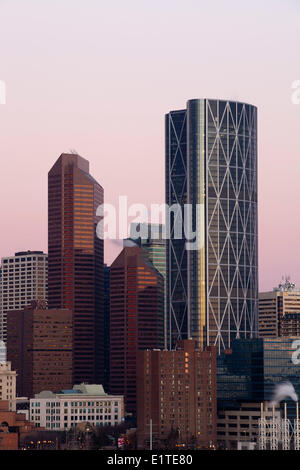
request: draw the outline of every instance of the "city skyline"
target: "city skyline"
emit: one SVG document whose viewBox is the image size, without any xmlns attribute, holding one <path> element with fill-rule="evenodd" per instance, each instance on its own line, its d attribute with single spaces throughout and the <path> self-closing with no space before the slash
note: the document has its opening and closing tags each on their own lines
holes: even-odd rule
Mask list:
<svg viewBox="0 0 300 470">
<path fill-rule="evenodd" d="M 47 251 L 47 199 L 46 176 L 55 156 L 74 148 L 91 162 L 91 170 L 106 192 L 106 202 L 115 203 L 119 195 L 127 194 L 130 203 L 139 202 L 146 204 L 164 202 L 164 141 L 163 116 L 169 109 L 181 109 L 189 98 L 202 96 L 235 100 L 253 103 L 259 110 L 258 134 L 259 278 L 261 291 L 274 287 L 282 274 L 289 274 L 296 284 L 300 285 L 300 261 L 293 255 L 300 231 L 300 222 L 291 215 L 296 212 L 298 199 L 299 141 L 297 135 L 300 107 L 292 103 L 292 83 L 299 78 L 297 59 L 299 50 L 297 14 L 300 6 L 295 2 L 266 1 L 263 6 L 256 1 L 242 6 L 237 2 L 192 2 L 193 10 L 186 8 L 179 2 L 147 5 L 132 1 L 130 12 L 119 2 L 119 8 L 91 3 L 89 8 L 72 1 L 72 21 L 67 13 L 70 2 L 66 0 L 62 6 L 55 2 L 40 7 L 33 2 L 0 2 L 0 38 L 2 57 L 1 79 L 6 83 L 6 105 L 0 105 L 1 140 L 0 152 L 5 160 L 5 172 L 1 172 L 0 189 L 3 225 L 0 257 L 12 256 L 16 251 L 33 250 Z M 121 243 L 106 243 L 105 262 L 110 265 L 122 247 Z M 19 36 L 27 37 L 21 45 L 9 29 L 10 19 L 17 4 L 19 14 L 13 20 Z M 20 81 L 16 66 L 25 68 Z M 218 31 L 217 39 L 210 35 L 210 29 Z M 205 47 L 207 37 L 212 37 L 209 48 Z M 195 26 L 203 18 L 201 29 Z M 87 34 L 75 35 L 80 29 Z M 217 3 L 219 15 L 214 14 Z M 13 64 L 11 57 L 19 58 Z M 12 181 L 17 188 L 12 191 Z"/>
<path fill-rule="evenodd" d="M 297 248 L 300 237 L 300 138 L 300 45 L 299 36 L 300 0 L 209 0 L 116 0 L 112 2 L 93 0 L 0 0 L 0 152 L 3 167 L 0 173 L 1 229 L 0 260 L 0 450 L 97 450 L 101 463 L 143 468 L 153 464 L 198 465 L 203 451 L 234 450 L 300 450 L 300 259 Z"/>
</svg>

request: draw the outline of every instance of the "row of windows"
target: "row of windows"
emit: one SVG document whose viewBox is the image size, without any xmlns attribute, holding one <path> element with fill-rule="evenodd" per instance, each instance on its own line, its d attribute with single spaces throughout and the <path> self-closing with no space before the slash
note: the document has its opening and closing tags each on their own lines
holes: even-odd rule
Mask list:
<svg viewBox="0 0 300 470">
<path fill-rule="evenodd" d="M 55 429 L 55 428 L 57 429 L 61 428 L 61 427 L 60 423 L 46 423 L 46 427 L 48 428 Z M 98 426 L 111 426 L 112 424 L 111 422 L 103 422 L 105 423 L 100 422 L 96 422 L 95 425 Z M 64 425 L 64 428 L 68 428 L 68 424 L 66 422 Z M 71 427 L 76 425 L 78 423 L 71 423 Z M 114 424 L 116 426 L 120 423 L 116 422 Z M 36 423 L 36 427 L 39 427 L 38 423 L 37 425 Z"/>
<path fill-rule="evenodd" d="M 107 407 L 113 406 L 113 402 L 116 407 L 120 404 L 116 400 L 115 402 L 107 401 L 100 401 L 102 402 L 97 401 L 85 402 L 87 401 L 77 402 L 73 402 L 64 402 L 65 407 L 69 406 L 74 407 L 81 406 L 79 407 L 86 406 L 109 406 Z M 46 402 L 46 407 L 59 407 L 61 406 L 61 402 Z M 38 402 L 32 402 L 31 405 L 32 409 L 34 407 L 40 407 L 42 403 Z"/>
<path fill-rule="evenodd" d="M 43 257 L 32 257 L 31 256 L 27 257 L 6 259 L 2 259 L 2 263 L 4 264 L 13 263 L 26 262 L 24 263 L 31 261 L 40 261 L 45 262 L 43 261 L 47 260 L 47 256 Z"/>
</svg>

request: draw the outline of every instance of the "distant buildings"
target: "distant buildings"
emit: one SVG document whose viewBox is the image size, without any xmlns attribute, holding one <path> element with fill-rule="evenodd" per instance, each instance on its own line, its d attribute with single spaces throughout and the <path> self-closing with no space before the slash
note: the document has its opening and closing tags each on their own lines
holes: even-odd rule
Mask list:
<svg viewBox="0 0 300 470">
<path fill-rule="evenodd" d="M 12 370 L 10 362 L 2 362 L 0 365 L 0 401 L 9 401 L 9 411 L 16 411 L 16 371 Z"/>
<path fill-rule="evenodd" d="M 182 213 L 174 213 L 170 221 L 171 237 L 167 242 L 167 311 L 169 315 L 169 347 L 173 348 L 178 339 L 193 338 L 201 349 L 204 345 L 215 345 L 219 353 L 230 346 L 235 337 L 252 338 L 257 336 L 258 326 L 258 257 L 257 234 L 257 107 L 248 104 L 231 101 L 207 99 L 193 99 L 188 101 L 186 109 L 169 112 L 166 116 L 165 134 L 166 150 L 166 203 L 170 206 L 178 204 Z M 177 236 L 179 228 L 184 233 L 184 223 L 190 226 L 190 232 L 197 230 L 197 238 L 193 240 Z M 193 212 L 189 218 L 184 212 L 184 204 L 190 204 Z M 185 245 L 187 241 L 194 241 L 194 247 Z"/>
<path fill-rule="evenodd" d="M 42 427 L 52 430 L 67 430 L 83 421 L 93 426 L 114 426 L 120 424 L 124 419 L 124 405 L 123 396 L 115 396 L 106 394 L 103 389 L 102 385 L 92 385 L 82 384 L 76 385 L 70 390 L 63 390 L 59 393 L 55 394 L 50 391 L 43 391 L 30 400 L 30 420 L 35 423 L 35 427 Z"/>
<path fill-rule="evenodd" d="M 29 305 L 31 301 L 47 301 L 48 256 L 41 251 L 25 251 L 23 252 L 18 252 L 13 256 L 2 258 L 2 289 L 0 289 L 0 340 L 6 341 L 7 337 L 7 312 L 13 310 L 19 310 Z"/>
<path fill-rule="evenodd" d="M 48 174 L 48 238 L 49 260 L 49 308 L 72 310 L 74 351 L 73 364 L 73 383 L 103 383 L 104 377 L 104 276 L 103 253 L 103 240 L 97 237 L 96 226 L 100 219 L 96 214 L 97 207 L 103 203 L 103 189 L 97 181 L 89 174 L 89 162 L 77 154 L 62 154 L 55 163 Z"/>
<path fill-rule="evenodd" d="M 32 305 L 22 310 L 16 310 L 9 313 L 7 325 L 7 357 L 12 365 L 12 369 L 17 372 L 17 392 L 18 396 L 32 397 L 42 390 L 49 389 L 55 392 L 72 385 L 72 358 L 73 354 L 72 339 L 72 312 L 67 309 L 47 309 L 44 303 L 33 302 Z"/>
<path fill-rule="evenodd" d="M 297 289 L 289 280 L 285 280 L 285 282 L 279 284 L 278 288 L 274 288 L 273 291 L 259 293 L 259 337 L 265 337 L 294 336 L 300 336 L 300 289 Z"/>
<path fill-rule="evenodd" d="M 163 308 L 164 292 L 163 278 L 150 261 L 146 260 L 140 247 L 125 247 L 110 267 L 110 393 L 124 395 L 126 412 L 136 414 L 136 366 L 138 350 L 145 349 L 162 348 L 164 340 L 164 312 Z"/>
<path fill-rule="evenodd" d="M 154 449 L 167 448 L 177 446 L 189 448 L 213 448 L 216 444 L 216 417 L 217 413 L 216 400 L 216 351 L 215 347 L 209 347 L 204 351 L 195 350 L 195 342 L 190 340 L 179 341 L 177 349 L 172 351 L 162 350 L 154 350 L 138 351 L 137 359 L 137 436 L 139 449 L 149 449 L 151 439 Z"/>
<path fill-rule="evenodd" d="M 288 381 L 294 386 L 296 393 L 300 397 L 299 351 L 299 346 L 295 348 L 294 341 L 299 341 L 299 337 L 280 337 L 276 338 L 236 339 L 232 344 L 232 348 L 221 354 L 217 359 L 217 389 L 218 411 L 239 409 L 241 403 L 262 403 L 273 399 L 276 385 L 280 383 Z M 289 419 L 295 419 L 295 402 L 291 399 L 287 399 L 287 411 Z"/>
</svg>

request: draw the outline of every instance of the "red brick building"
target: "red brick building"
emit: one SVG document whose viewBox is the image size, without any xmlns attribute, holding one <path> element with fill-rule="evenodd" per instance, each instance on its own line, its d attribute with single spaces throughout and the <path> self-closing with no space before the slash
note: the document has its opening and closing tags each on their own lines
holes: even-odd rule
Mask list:
<svg viewBox="0 0 300 470">
<path fill-rule="evenodd" d="M 9 312 L 7 319 L 7 358 L 11 363 L 11 368 L 17 372 L 16 387 L 17 395 L 33 398 L 35 394 L 45 390 L 50 390 L 55 392 L 72 387 L 72 356 L 73 352 L 72 341 L 72 311 L 65 309 L 47 309 L 44 302 L 32 302 L 31 306 L 24 309 Z"/>
<path fill-rule="evenodd" d="M 179 341 L 177 350 L 138 351 L 137 368 L 137 440 L 139 449 L 149 449 L 150 443 L 150 420 L 152 420 L 152 427 L 153 449 L 173 448 L 177 445 L 189 448 L 213 448 L 216 444 L 216 424 L 217 414 L 216 391 L 216 347 L 208 347 L 203 351 L 195 350 L 195 341 L 189 340 Z"/>
<path fill-rule="evenodd" d="M 110 267 L 110 393 L 124 395 L 126 412 L 136 414 L 136 359 L 138 350 L 142 350 L 163 347 L 164 317 L 164 296 L 163 277 L 154 267 L 152 263 L 146 260 L 140 247 L 125 247 Z"/>
<path fill-rule="evenodd" d="M 9 401 L 0 401 L 0 450 L 18 450 L 20 447 L 20 443 L 25 437 L 33 432 L 37 432 L 34 424 L 26 420 L 26 416 L 25 414 L 9 411 Z"/>
</svg>

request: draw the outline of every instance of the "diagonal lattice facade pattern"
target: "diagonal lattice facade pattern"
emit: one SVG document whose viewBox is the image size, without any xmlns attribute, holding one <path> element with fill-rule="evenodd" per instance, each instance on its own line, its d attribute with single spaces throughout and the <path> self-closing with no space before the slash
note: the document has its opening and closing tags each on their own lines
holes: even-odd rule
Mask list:
<svg viewBox="0 0 300 470">
<path fill-rule="evenodd" d="M 186 181 L 186 201 L 193 206 L 193 228 L 203 240 L 203 246 L 196 250 L 186 252 L 184 243 L 180 243 L 181 251 L 176 253 L 175 264 L 185 282 L 186 292 L 186 303 L 182 305 L 178 319 L 185 315 L 184 327 L 178 330 L 182 337 L 193 337 L 201 348 L 206 344 L 217 346 L 219 352 L 230 346 L 233 339 L 237 337 L 251 338 L 257 336 L 258 294 L 257 216 L 257 111 L 255 107 L 247 104 L 217 100 L 189 100 L 184 120 L 186 124 L 186 147 L 180 147 L 180 142 L 184 140 L 182 136 L 178 141 L 186 171 L 182 183 Z M 169 286 L 170 318 L 177 315 L 173 306 L 177 288 L 171 273 L 169 277 Z M 176 145 L 170 146 L 170 138 L 167 142 L 167 161 L 178 161 L 178 151 Z M 173 245 L 176 240 L 169 241 L 169 266 L 172 266 Z M 203 207 L 201 218 L 196 215 L 196 204 Z M 174 177 L 171 171 L 166 179 L 171 184 Z M 179 171 L 175 176 L 180 180 Z M 177 188 L 181 187 L 177 181 Z M 180 259 L 181 265 L 176 262 Z"/>
<path fill-rule="evenodd" d="M 188 303 L 187 280 L 187 257 L 184 239 L 175 239 L 174 234 L 174 219 L 172 219 L 170 225 L 170 232 L 171 236 L 167 243 L 166 256 L 167 286 L 167 336 L 165 344 L 166 347 L 173 347 L 177 340 L 188 338 Z M 186 129 L 186 110 L 170 112 L 166 117 L 166 202 L 169 207 L 176 203 L 182 206 L 187 203 L 187 182 L 186 149 L 187 140 Z"/>
</svg>

